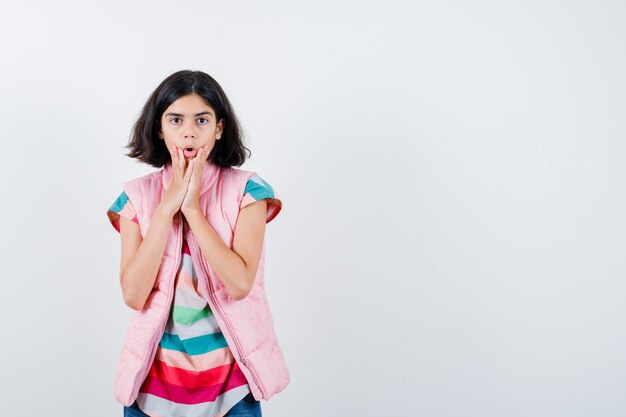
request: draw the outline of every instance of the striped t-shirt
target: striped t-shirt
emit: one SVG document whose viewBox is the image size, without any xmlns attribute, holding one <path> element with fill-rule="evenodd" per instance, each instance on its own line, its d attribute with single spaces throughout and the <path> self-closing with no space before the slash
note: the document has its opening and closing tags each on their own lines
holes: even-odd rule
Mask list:
<svg viewBox="0 0 626 417">
<path fill-rule="evenodd" d="M 186 240 L 184 238 L 181 264 L 175 280 L 175 291 L 169 318 L 149 371 L 139 390 L 137 404 L 143 412 L 153 417 L 222 417 L 233 406 L 250 392 L 250 388 L 229 347 L 207 302 L 200 294 L 197 277 Z M 240 209 L 251 203 L 265 198 L 269 199 L 266 222 L 271 221 L 281 209 L 281 202 L 271 186 L 257 175 L 253 175 L 247 182 Z M 123 216 L 137 223 L 136 211 L 123 191 L 107 212 L 112 225 L 119 231 L 119 216 Z"/>
</svg>

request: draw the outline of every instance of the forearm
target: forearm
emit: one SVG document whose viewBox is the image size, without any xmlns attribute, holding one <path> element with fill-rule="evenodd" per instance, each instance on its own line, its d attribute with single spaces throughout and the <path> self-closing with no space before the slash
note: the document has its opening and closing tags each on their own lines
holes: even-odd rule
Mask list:
<svg viewBox="0 0 626 417">
<path fill-rule="evenodd" d="M 242 258 L 225 244 L 204 216 L 200 210 L 195 210 L 191 212 L 183 213 L 200 247 L 202 254 L 226 289 L 227 293 L 237 301 L 247 295 L 249 291 L 249 276 L 248 269 Z"/>
<path fill-rule="evenodd" d="M 126 304 L 137 310 L 142 310 L 154 286 L 165 248 L 172 221 L 173 215 L 160 207 L 158 207 L 151 219 L 147 233 L 134 256 L 125 268 L 121 283 Z"/>
</svg>

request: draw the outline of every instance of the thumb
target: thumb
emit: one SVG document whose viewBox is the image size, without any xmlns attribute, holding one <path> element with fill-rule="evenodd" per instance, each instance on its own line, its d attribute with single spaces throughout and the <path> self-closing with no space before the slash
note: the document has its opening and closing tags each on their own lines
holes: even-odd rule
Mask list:
<svg viewBox="0 0 626 417">
<path fill-rule="evenodd" d="M 189 183 L 190 178 L 195 178 L 194 173 L 195 169 L 194 168 L 194 160 L 192 159 L 189 163 L 189 164 L 185 173 L 184 178 L 186 183 Z"/>
</svg>

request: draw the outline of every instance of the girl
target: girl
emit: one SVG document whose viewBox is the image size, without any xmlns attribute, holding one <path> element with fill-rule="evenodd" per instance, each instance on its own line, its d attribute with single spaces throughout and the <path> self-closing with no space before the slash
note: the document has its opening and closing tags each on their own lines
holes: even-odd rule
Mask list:
<svg viewBox="0 0 626 417">
<path fill-rule="evenodd" d="M 124 190 L 107 211 L 110 222 L 121 235 L 120 283 L 125 303 L 134 310 L 117 368 L 114 391 L 116 399 L 124 405 L 124 416 L 183 417 L 261 416 L 260 399 L 268 399 L 289 384 L 289 374 L 275 332 L 264 288 L 264 226 L 281 211 L 282 203 L 271 186 L 255 173 L 235 168 L 245 162 L 246 156 L 238 121 L 229 101 L 219 84 L 205 72 L 184 70 L 170 75 L 152 93 L 134 127 L 128 156 L 162 169 L 124 183 Z"/>
</svg>

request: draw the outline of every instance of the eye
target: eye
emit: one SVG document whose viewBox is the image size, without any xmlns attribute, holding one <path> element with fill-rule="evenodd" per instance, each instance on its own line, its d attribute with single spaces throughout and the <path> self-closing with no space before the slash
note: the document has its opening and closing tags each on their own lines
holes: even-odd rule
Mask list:
<svg viewBox="0 0 626 417">
<path fill-rule="evenodd" d="M 200 124 L 205 124 L 209 123 L 209 120 L 206 118 L 200 118 L 197 120 L 201 121 L 199 120 L 203 120 L 206 122 Z"/>
<path fill-rule="evenodd" d="M 177 117 L 175 117 L 169 120 L 171 121 L 169 122 L 173 122 L 174 120 L 178 120 L 181 118 Z M 175 123 L 173 124 L 178 124 L 176 123 Z"/>
</svg>

